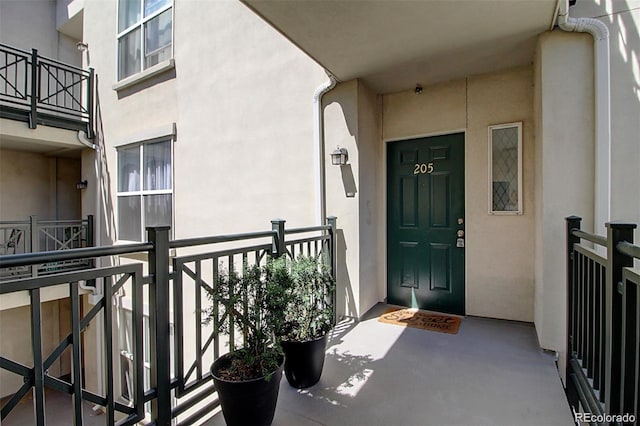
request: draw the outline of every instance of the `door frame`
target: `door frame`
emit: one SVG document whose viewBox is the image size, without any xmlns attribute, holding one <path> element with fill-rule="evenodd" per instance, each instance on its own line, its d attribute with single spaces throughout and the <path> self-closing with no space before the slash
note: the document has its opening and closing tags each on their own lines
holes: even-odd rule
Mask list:
<svg viewBox="0 0 640 426">
<path fill-rule="evenodd" d="M 383 266 L 384 286 L 384 299 L 386 302 L 388 295 L 388 243 L 387 239 L 388 231 L 388 171 L 387 144 L 390 143 L 406 141 L 415 139 L 424 138 L 462 133 L 464 138 L 464 159 L 465 163 L 464 176 L 464 181 L 465 201 L 464 205 L 465 225 L 465 242 L 469 233 L 468 222 L 468 204 L 466 201 L 466 195 L 468 187 L 467 174 L 468 156 L 467 143 L 467 128 L 462 128 L 437 132 L 403 136 L 405 137 L 383 138 L 381 146 L 382 152 L 382 183 L 384 186 L 382 204 L 383 208 L 384 238 L 384 262 Z M 466 315 L 468 302 L 467 269 L 469 252 L 465 246 L 464 263 L 464 310 Z"/>
</svg>

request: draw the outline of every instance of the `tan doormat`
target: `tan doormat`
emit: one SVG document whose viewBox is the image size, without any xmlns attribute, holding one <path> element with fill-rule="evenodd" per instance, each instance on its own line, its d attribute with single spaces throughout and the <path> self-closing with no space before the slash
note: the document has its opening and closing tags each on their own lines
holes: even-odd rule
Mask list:
<svg viewBox="0 0 640 426">
<path fill-rule="evenodd" d="M 379 317 L 378 322 L 393 324 L 415 328 L 452 334 L 457 334 L 461 322 L 461 318 L 442 314 L 435 314 L 424 311 L 413 309 L 391 309 Z"/>
</svg>

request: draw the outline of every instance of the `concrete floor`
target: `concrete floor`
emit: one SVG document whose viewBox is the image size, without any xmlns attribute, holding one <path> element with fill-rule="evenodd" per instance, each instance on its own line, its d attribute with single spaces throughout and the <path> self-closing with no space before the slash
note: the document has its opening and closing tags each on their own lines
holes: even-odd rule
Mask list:
<svg viewBox="0 0 640 426">
<path fill-rule="evenodd" d="M 47 425 L 56 426 L 69 426 L 73 425 L 73 417 L 72 412 L 73 408 L 71 396 L 62 392 L 55 391 L 51 389 L 45 389 L 45 419 Z M 35 425 L 35 419 L 32 393 L 28 393 L 1 423 L 2 426 L 26 426 Z M 83 426 L 104 426 L 106 422 L 106 417 L 100 412 L 96 413 L 92 410 L 93 404 L 83 402 Z M 1 401 L 1 405 L 6 404 L 6 399 Z"/>
<path fill-rule="evenodd" d="M 291 388 L 283 376 L 274 426 L 306 426 L 329 425 L 351 426 L 398 425 L 414 426 L 477 425 L 533 425 L 537 426 L 574 425 L 573 417 L 565 397 L 553 357 L 539 350 L 533 325 L 473 317 L 463 319 L 459 333 L 454 335 L 408 328 L 378 322 L 376 318 L 388 308 L 381 304 L 373 308 L 361 322 L 345 321 L 337 326 L 328 346 L 323 376 L 318 384 L 304 391 Z M 49 391 L 46 398 L 48 426 L 71 426 L 71 401 L 68 395 Z M 2 422 L 2 426 L 33 425 L 33 410 L 30 398 L 24 398 L 19 409 Z M 95 415 L 86 403 L 84 419 L 87 426 L 105 425 L 105 415 Z M 206 422 L 206 426 L 221 426 L 225 424 L 222 414 L 218 412 Z"/>
<path fill-rule="evenodd" d="M 282 380 L 274 426 L 350 425 L 405 425 L 409 426 L 446 425 L 534 425 L 538 426 L 573 425 L 573 416 L 566 400 L 553 357 L 539 349 L 533 325 L 473 317 L 464 318 L 457 336 L 379 323 L 376 318 L 387 309 L 387 305 L 377 305 L 360 323 L 341 323 L 329 344 L 323 375 L 319 383 L 306 390 L 295 390 Z M 218 414 L 205 424 L 211 426 L 225 425 L 222 414 Z"/>
</svg>

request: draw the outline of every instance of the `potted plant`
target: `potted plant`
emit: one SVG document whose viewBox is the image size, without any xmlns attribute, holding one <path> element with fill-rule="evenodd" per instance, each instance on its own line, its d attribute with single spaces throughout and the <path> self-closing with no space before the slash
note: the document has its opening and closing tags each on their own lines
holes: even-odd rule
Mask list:
<svg viewBox="0 0 640 426">
<path fill-rule="evenodd" d="M 233 270 L 223 271 L 218 274 L 215 287 L 207 291 L 213 306 L 206 312 L 206 319 L 211 322 L 215 314 L 214 306 L 218 307 L 219 318 L 227 317 L 220 327 L 220 331 L 229 333 L 231 326 L 242 333 L 244 345 L 236 350 L 231 343 L 231 351 L 214 361 L 211 370 L 225 420 L 228 425 L 270 425 L 274 417 L 282 371 L 284 357 L 277 336 L 281 334 L 284 323 L 284 310 L 287 304 L 286 288 L 291 279 L 284 259 L 269 261 L 266 267 L 244 265 L 242 276 Z"/>
<path fill-rule="evenodd" d="M 333 295 L 335 283 L 327 265 L 320 256 L 301 256 L 291 262 L 290 269 L 292 282 L 290 287 L 287 308 L 285 312 L 285 325 L 281 343 L 285 356 L 284 372 L 290 385 L 296 388 L 306 388 L 312 386 L 318 382 L 321 376 L 323 368 L 328 334 L 334 324 L 334 318 Z"/>
</svg>

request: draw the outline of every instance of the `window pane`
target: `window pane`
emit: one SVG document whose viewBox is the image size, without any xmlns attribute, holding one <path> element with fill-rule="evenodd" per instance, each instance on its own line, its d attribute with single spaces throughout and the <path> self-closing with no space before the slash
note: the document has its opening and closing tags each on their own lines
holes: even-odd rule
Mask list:
<svg viewBox="0 0 640 426">
<path fill-rule="evenodd" d="M 493 181 L 492 208 L 493 211 L 518 211 L 519 186 L 518 179 L 518 127 L 509 127 L 511 128 L 492 129 L 492 183 Z"/>
<path fill-rule="evenodd" d="M 140 166 L 139 147 L 132 147 L 134 148 L 120 149 L 118 151 L 118 191 L 123 192 L 140 191 L 140 173 L 139 168 Z"/>
<path fill-rule="evenodd" d="M 172 212 L 171 204 L 172 202 L 172 194 L 159 194 L 157 195 L 150 195 L 144 196 L 145 202 L 145 222 L 146 226 L 171 226 Z"/>
<path fill-rule="evenodd" d="M 150 15 L 168 5 L 171 4 L 171 0 L 145 0 L 144 3 L 144 16 L 146 17 Z"/>
<path fill-rule="evenodd" d="M 119 239 L 123 240 L 142 241 L 141 226 L 141 200 L 140 196 L 122 196 L 118 198 L 118 219 Z"/>
<path fill-rule="evenodd" d="M 140 0 L 119 0 L 118 11 L 118 32 L 122 32 L 124 30 L 137 22 L 141 20 L 140 11 L 141 9 L 140 4 Z"/>
<path fill-rule="evenodd" d="M 119 68 L 118 76 L 119 80 L 127 77 L 141 71 L 141 46 L 140 33 L 141 29 L 138 28 L 125 35 L 118 40 Z"/>
<path fill-rule="evenodd" d="M 172 10 L 169 9 L 151 20 L 145 26 L 145 68 L 149 67 L 171 58 L 172 30 Z"/>
<path fill-rule="evenodd" d="M 144 185 L 144 190 L 154 190 L 171 189 L 172 185 L 171 156 L 171 149 L 170 140 L 162 142 L 144 145 L 143 149 Z"/>
</svg>

